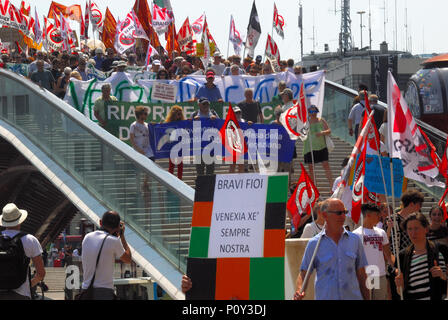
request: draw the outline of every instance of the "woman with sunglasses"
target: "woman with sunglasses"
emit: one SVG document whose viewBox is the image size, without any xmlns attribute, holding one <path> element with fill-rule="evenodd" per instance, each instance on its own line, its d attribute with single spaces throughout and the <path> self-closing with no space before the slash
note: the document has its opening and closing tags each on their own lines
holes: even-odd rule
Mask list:
<svg viewBox="0 0 448 320">
<path fill-rule="evenodd" d="M 308 108 L 310 128 L 307 138 L 304 142 L 303 147 L 304 162 L 308 165 L 310 177 L 314 180 L 314 164 L 318 163 L 322 163 L 327 178 L 330 186 L 333 186 L 333 179 L 331 169 L 328 161 L 329 157 L 325 136 L 331 135 L 331 130 L 326 121 L 322 118 L 318 118 L 317 116 L 319 112 L 318 108 L 314 104 Z"/>
<path fill-rule="evenodd" d="M 170 110 L 167 117 L 165 123 L 180 121 L 181 121 L 185 120 L 185 116 L 184 116 L 182 107 L 181 107 L 177 105 L 173 105 Z M 177 175 L 180 180 L 182 180 L 183 170 L 183 163 L 181 158 L 179 159 L 175 159 L 177 163 Z M 169 163 L 169 173 L 174 174 L 174 170 L 175 164 L 171 158 L 170 156 Z"/>
</svg>

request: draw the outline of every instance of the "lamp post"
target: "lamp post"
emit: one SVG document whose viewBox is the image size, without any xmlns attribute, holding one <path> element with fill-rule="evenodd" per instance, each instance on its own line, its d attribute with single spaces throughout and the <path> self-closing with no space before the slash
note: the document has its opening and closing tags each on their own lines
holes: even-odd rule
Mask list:
<svg viewBox="0 0 448 320">
<path fill-rule="evenodd" d="M 361 34 L 361 42 L 360 51 L 363 47 L 363 37 L 362 33 L 363 27 L 362 19 L 362 15 L 366 13 L 365 11 L 359 11 L 356 13 L 360 15 L 360 19 L 361 23 L 360 22 Z"/>
</svg>

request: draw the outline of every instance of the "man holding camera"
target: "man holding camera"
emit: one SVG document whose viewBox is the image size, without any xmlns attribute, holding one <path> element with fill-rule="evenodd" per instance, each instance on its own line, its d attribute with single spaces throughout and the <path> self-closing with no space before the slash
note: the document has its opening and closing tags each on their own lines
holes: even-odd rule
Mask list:
<svg viewBox="0 0 448 320">
<path fill-rule="evenodd" d="M 83 277 L 82 289 L 87 291 L 94 277 L 93 288 L 93 300 L 114 300 L 114 293 L 113 279 L 114 271 L 114 264 L 116 260 L 129 264 L 132 260 L 130 249 L 125 239 L 124 233 L 125 227 L 118 213 L 113 211 L 109 211 L 105 213 L 100 221 L 100 229 L 86 235 L 82 243 L 82 255 Z"/>
</svg>

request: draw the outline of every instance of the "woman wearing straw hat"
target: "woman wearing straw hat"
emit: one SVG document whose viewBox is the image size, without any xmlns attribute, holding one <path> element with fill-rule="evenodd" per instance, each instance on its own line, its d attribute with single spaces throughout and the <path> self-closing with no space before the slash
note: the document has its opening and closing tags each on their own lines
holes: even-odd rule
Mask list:
<svg viewBox="0 0 448 320">
<path fill-rule="evenodd" d="M 28 266 L 25 276 L 23 274 L 24 282 L 17 287 L 4 290 L 0 290 L 0 300 L 27 300 L 31 299 L 31 293 L 30 286 L 33 287 L 45 278 L 45 270 L 42 255 L 42 248 L 37 238 L 32 235 L 19 232 L 21 225 L 26 219 L 28 214 L 26 210 L 22 210 L 12 203 L 8 203 L 3 209 L 0 218 L 0 226 L 5 228 L 5 230 L 1 232 L 0 241 L 2 245 L 6 243 L 8 238 L 9 239 L 19 236 L 22 243 L 25 255 L 28 259 L 28 265 L 29 263 L 29 259 L 31 259 L 36 270 L 34 277 L 30 280 L 30 270 Z M 4 288 L 7 287 L 5 280 L 0 273 L 0 287 Z M 6 261 L 2 261 L 2 264 L 6 265 Z"/>
</svg>

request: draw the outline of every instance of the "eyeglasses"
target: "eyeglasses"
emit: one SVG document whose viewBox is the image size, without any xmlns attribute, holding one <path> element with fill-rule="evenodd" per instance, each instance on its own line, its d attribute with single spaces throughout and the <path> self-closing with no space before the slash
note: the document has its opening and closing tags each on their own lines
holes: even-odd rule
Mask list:
<svg viewBox="0 0 448 320">
<path fill-rule="evenodd" d="M 329 210 L 326 212 L 335 214 L 339 216 L 344 215 L 345 215 L 349 212 L 347 210 L 337 211 L 331 211 Z"/>
<path fill-rule="evenodd" d="M 319 112 L 316 110 L 311 110 L 307 112 L 309 112 L 309 114 L 316 114 Z"/>
</svg>

